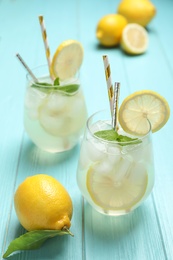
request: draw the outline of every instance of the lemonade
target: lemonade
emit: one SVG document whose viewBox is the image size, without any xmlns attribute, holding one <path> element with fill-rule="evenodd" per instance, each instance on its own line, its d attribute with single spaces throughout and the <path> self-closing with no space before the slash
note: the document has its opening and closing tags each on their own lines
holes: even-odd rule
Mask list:
<svg viewBox="0 0 173 260">
<path fill-rule="evenodd" d="M 88 119 L 85 135 L 83 139 L 77 174 L 77 179 L 78 185 L 83 195 L 93 208 L 104 214 L 111 215 L 120 215 L 125 214 L 131 211 L 141 204 L 149 195 L 154 185 L 154 168 L 152 146 L 152 135 L 151 128 L 144 136 L 133 136 L 126 133 L 119 127 L 118 133 L 121 140 L 112 142 L 110 132 L 113 136 L 112 127 L 110 117 L 110 113 L 105 111 L 101 111 L 96 113 Z M 109 140 L 105 140 L 98 135 L 100 133 Z M 131 139 L 132 136 L 135 139 Z"/>
<path fill-rule="evenodd" d="M 33 142 L 40 148 L 44 150 L 52 153 L 65 151 L 70 149 L 76 145 L 85 125 L 87 117 L 87 112 L 83 93 L 82 89 L 80 85 L 79 79 L 74 77 L 67 80 L 61 81 L 58 87 L 44 85 L 40 86 L 39 84 L 33 82 L 30 76 L 28 74 L 27 79 L 27 86 L 24 105 L 24 124 L 26 131 Z M 43 76 L 42 71 L 46 68 L 42 66 L 35 69 L 34 72 L 37 75 L 41 75 L 38 78 L 39 83 L 42 82 L 49 84 L 51 80 L 49 76 Z"/>
</svg>

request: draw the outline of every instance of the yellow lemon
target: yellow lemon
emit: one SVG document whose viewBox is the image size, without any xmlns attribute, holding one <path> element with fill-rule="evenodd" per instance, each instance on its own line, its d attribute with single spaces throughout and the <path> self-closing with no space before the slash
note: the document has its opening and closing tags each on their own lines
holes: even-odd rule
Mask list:
<svg viewBox="0 0 173 260">
<path fill-rule="evenodd" d="M 14 202 L 16 213 L 20 222 L 25 229 L 29 231 L 34 230 L 60 230 L 64 228 L 69 228 L 71 224 L 71 220 L 73 209 L 72 202 L 70 196 L 64 187 L 54 178 L 48 175 L 44 174 L 38 174 L 27 178 L 20 184 L 15 193 L 14 198 Z"/>
<path fill-rule="evenodd" d="M 135 55 L 144 53 L 147 49 L 148 45 L 148 34 L 144 27 L 141 26 L 141 25 L 134 23 L 129 23 L 131 24 L 127 24 L 123 30 L 122 34 L 121 43 L 120 42 L 121 47 L 126 53 Z"/>
<path fill-rule="evenodd" d="M 78 72 L 83 60 L 83 53 L 84 55 L 83 48 L 81 44 L 81 43 L 75 40 L 66 40 L 59 45 L 53 57 L 51 65 L 51 70 L 55 78 L 57 78 L 57 77 L 61 80 L 65 80 L 70 78 L 74 76 Z"/>
<path fill-rule="evenodd" d="M 123 15 L 127 19 L 129 23 L 137 23 L 145 27 L 152 19 L 155 15 L 156 13 L 156 9 L 154 5 L 148 0 L 122 0 L 118 6 L 117 11 L 119 14 Z"/>
<path fill-rule="evenodd" d="M 96 30 L 96 36 L 99 41 L 103 46 L 110 47 L 118 45 L 120 41 L 122 33 L 123 28 L 126 26 L 127 22 L 126 18 L 119 14 L 109 14 L 103 17 L 102 17 L 98 23 Z"/>
<path fill-rule="evenodd" d="M 149 90 L 141 90 L 143 91 L 138 91 L 128 96 L 123 102 L 120 107 L 119 112 L 119 121 L 122 128 L 127 132 L 131 134 L 142 135 L 146 134 L 149 130 L 150 127 L 148 121 L 150 122 L 152 132 L 156 132 L 164 126 L 168 120 L 170 115 L 170 110 L 169 105 L 165 98 L 160 95 L 156 92 Z"/>
</svg>

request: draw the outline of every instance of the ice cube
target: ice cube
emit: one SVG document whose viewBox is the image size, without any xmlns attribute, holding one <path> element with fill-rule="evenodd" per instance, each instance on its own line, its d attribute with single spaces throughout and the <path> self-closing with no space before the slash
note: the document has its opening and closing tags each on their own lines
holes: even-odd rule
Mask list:
<svg viewBox="0 0 173 260">
<path fill-rule="evenodd" d="M 91 132 L 94 133 L 98 131 L 107 130 L 113 129 L 112 128 L 112 127 L 109 121 L 104 121 L 100 120 L 98 121 L 92 125 L 90 127 Z"/>
<path fill-rule="evenodd" d="M 134 164 L 133 161 L 129 160 L 127 159 L 129 158 L 125 158 L 121 157 L 121 158 L 117 164 L 115 165 L 114 170 L 114 179 L 116 182 L 120 182 L 123 181 L 124 178 L 127 177 L 130 171 Z"/>
<path fill-rule="evenodd" d="M 49 110 L 45 107 L 40 110 L 39 119 L 40 123 L 46 132 L 47 132 L 52 135 L 57 136 L 62 136 L 63 132 L 63 127 L 65 123 L 63 118 L 61 117 L 63 116 L 59 116 L 59 114 L 54 111 Z"/>
<path fill-rule="evenodd" d="M 58 112 L 64 110 L 65 110 L 65 108 L 68 104 L 68 97 L 60 94 L 56 92 L 52 92 L 49 96 L 47 102 L 46 107 L 47 105 L 47 109 L 51 110 L 49 111 L 54 111 Z"/>
<path fill-rule="evenodd" d="M 105 175 L 109 175 L 113 170 L 113 165 L 109 163 L 110 162 L 106 159 L 108 158 L 105 158 L 103 159 L 98 163 L 93 166 L 94 170 L 95 171 L 99 173 L 100 174 Z"/>
<path fill-rule="evenodd" d="M 88 150 L 86 149 L 87 143 L 88 142 L 84 141 L 81 146 L 80 154 L 79 165 L 80 169 L 83 169 L 81 170 L 88 168 L 91 162 L 91 161 L 88 155 Z"/>
<path fill-rule="evenodd" d="M 115 146 L 116 145 L 112 146 L 108 145 L 107 148 L 108 159 L 110 163 L 110 164 L 114 164 L 114 165 L 118 163 L 122 156 L 121 157 L 121 152 L 120 148 Z"/>
<path fill-rule="evenodd" d="M 86 148 L 89 158 L 93 161 L 98 161 L 102 160 L 103 157 L 108 156 L 105 154 L 106 148 L 106 147 L 104 143 L 100 142 L 96 139 L 92 138 L 90 138 L 86 144 Z"/>
<path fill-rule="evenodd" d="M 25 108 L 28 114 L 31 119 L 37 119 L 38 117 L 38 110 L 41 105 L 44 101 L 47 95 L 47 94 L 36 89 L 32 87 L 28 87 L 26 92 L 25 99 L 25 104 L 24 102 Z"/>
<path fill-rule="evenodd" d="M 138 163 L 134 164 L 130 174 L 129 177 L 129 179 L 137 185 L 139 185 L 146 181 L 146 176 L 147 172 L 146 167 L 144 163 Z"/>
</svg>

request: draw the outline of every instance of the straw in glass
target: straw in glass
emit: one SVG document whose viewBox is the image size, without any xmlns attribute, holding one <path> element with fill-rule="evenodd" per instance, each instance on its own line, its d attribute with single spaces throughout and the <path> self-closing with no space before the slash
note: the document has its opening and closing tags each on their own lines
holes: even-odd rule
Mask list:
<svg viewBox="0 0 173 260">
<path fill-rule="evenodd" d="M 18 52 L 16 55 L 16 56 L 19 60 L 30 75 L 35 83 L 38 83 L 38 80 L 33 73 L 26 63 L 24 61 L 20 55 L 19 54 Z"/>
<path fill-rule="evenodd" d="M 111 115 L 113 115 L 113 88 L 111 76 L 111 71 L 109 62 L 108 57 L 109 56 L 105 55 L 103 57 L 103 61 L 104 65 L 105 73 L 106 80 L 108 93 L 109 101 L 110 105 Z"/>
<path fill-rule="evenodd" d="M 115 82 L 114 87 L 113 105 L 112 120 L 112 125 L 114 130 L 117 131 L 118 129 L 118 104 L 119 98 L 120 88 L 120 84 L 119 82 Z"/>
<path fill-rule="evenodd" d="M 41 14 L 39 17 L 40 27 L 41 25 L 42 36 L 44 44 L 46 56 L 49 70 L 50 76 L 53 81 L 54 79 L 54 78 L 51 71 L 51 61 L 50 50 L 49 46 L 48 41 L 46 30 L 45 24 L 44 22 L 44 18 Z"/>
</svg>

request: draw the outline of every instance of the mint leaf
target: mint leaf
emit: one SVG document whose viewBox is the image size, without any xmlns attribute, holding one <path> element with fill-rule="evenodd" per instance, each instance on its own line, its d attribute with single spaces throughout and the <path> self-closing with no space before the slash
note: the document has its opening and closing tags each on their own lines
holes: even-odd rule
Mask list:
<svg viewBox="0 0 173 260">
<path fill-rule="evenodd" d="M 121 142 L 122 147 L 124 145 L 137 144 L 143 142 L 137 138 L 131 138 L 127 136 L 121 135 L 119 135 L 117 139 L 118 142 Z M 128 143 L 128 142 L 132 142 L 133 143 Z"/>
<path fill-rule="evenodd" d="M 68 93 L 73 93 L 77 91 L 79 89 L 80 85 L 78 84 L 74 84 L 70 85 L 58 86 L 57 89 L 58 90 Z"/>
<path fill-rule="evenodd" d="M 44 88 L 49 86 L 50 87 L 53 85 L 49 83 L 39 82 L 40 83 L 33 84 L 30 86 L 37 88 Z"/>
<path fill-rule="evenodd" d="M 12 253 L 19 250 L 32 250 L 40 248 L 43 243 L 49 238 L 56 237 L 54 236 L 61 235 L 69 235 L 73 236 L 73 234 L 67 229 L 65 228 L 61 230 L 38 230 L 30 231 L 13 240 L 10 244 L 6 252 L 4 253 L 3 258 L 6 258 Z"/>
<path fill-rule="evenodd" d="M 58 83 L 58 79 L 56 79 L 54 84 L 55 84 L 57 85 L 52 85 L 48 83 L 42 83 L 44 82 L 33 84 L 30 86 L 38 89 L 41 91 L 48 93 L 54 91 L 59 91 L 63 92 L 67 94 L 71 94 L 76 93 L 80 86 L 79 84 L 74 84 L 61 86 L 56 83 Z"/>
<path fill-rule="evenodd" d="M 104 140 L 109 141 L 116 141 L 120 143 L 120 145 L 125 146 L 123 145 L 137 144 L 143 142 L 137 138 L 132 138 L 127 136 L 121 135 L 120 135 L 113 129 L 110 130 L 105 130 L 99 131 L 94 133 L 94 135 Z M 128 142 L 133 142 L 131 143 Z"/>
<path fill-rule="evenodd" d="M 94 133 L 94 135 L 102 139 L 109 141 L 113 141 L 117 140 L 118 136 L 118 134 L 115 130 L 111 129 L 112 130 L 105 130 L 99 131 Z"/>
<path fill-rule="evenodd" d="M 54 81 L 54 85 L 60 85 L 59 78 L 56 78 Z"/>
</svg>

